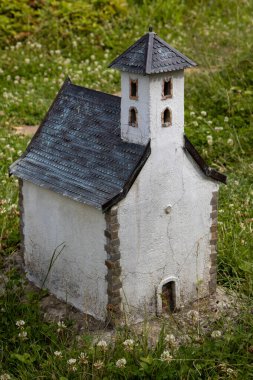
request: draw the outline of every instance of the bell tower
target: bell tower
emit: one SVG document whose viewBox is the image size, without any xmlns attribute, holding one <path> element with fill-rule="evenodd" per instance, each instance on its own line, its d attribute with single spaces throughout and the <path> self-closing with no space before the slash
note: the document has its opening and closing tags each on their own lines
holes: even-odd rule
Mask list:
<svg viewBox="0 0 253 380">
<path fill-rule="evenodd" d="M 184 125 L 184 69 L 190 67 L 196 66 L 196 63 L 191 60 L 169 45 L 159 37 L 149 27 L 149 32 L 142 37 L 112 62 L 109 67 L 117 69 L 121 71 L 121 136 L 124 141 L 145 145 L 151 140 L 151 144 L 156 141 L 183 139 Z"/>
</svg>

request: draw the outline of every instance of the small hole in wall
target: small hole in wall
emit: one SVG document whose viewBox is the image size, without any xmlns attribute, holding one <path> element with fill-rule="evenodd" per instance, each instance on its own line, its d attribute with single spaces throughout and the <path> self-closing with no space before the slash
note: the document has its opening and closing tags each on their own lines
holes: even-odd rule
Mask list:
<svg viewBox="0 0 253 380">
<path fill-rule="evenodd" d="M 163 82 L 163 99 L 169 98 L 172 97 L 172 80 L 171 78 L 169 79 L 165 79 Z"/>
<path fill-rule="evenodd" d="M 136 108 L 132 107 L 131 107 L 129 111 L 129 125 L 133 127 L 137 127 L 138 126 L 137 119 L 137 112 Z"/>
<path fill-rule="evenodd" d="M 161 294 L 162 300 L 162 311 L 165 313 L 170 313 L 175 311 L 176 305 L 176 294 L 175 283 L 174 281 L 170 281 L 162 286 L 162 296 Z"/>
<path fill-rule="evenodd" d="M 130 80 L 130 98 L 135 99 L 139 98 L 138 97 L 138 80 Z"/>
<path fill-rule="evenodd" d="M 166 108 L 162 113 L 161 117 L 162 121 L 162 127 L 167 127 L 171 126 L 172 120 L 171 112 L 169 108 Z"/>
</svg>

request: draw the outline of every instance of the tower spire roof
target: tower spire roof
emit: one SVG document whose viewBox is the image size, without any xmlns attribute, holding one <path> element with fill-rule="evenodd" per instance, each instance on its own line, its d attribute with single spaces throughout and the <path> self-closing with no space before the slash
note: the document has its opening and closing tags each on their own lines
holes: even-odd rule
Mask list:
<svg viewBox="0 0 253 380">
<path fill-rule="evenodd" d="M 112 62 L 109 67 L 132 73 L 143 74 L 150 74 L 175 71 L 196 66 L 196 63 L 172 47 L 153 32 L 151 26 L 148 33 L 143 36 L 132 45 Z"/>
</svg>

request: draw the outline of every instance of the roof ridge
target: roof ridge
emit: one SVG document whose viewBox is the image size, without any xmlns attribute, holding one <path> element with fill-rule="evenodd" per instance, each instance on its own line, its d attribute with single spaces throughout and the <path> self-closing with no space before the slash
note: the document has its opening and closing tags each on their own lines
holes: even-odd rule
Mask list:
<svg viewBox="0 0 253 380">
<path fill-rule="evenodd" d="M 147 53 L 144 61 L 145 63 L 145 70 L 146 74 L 150 74 L 151 73 L 152 63 L 153 49 L 153 45 L 155 34 L 154 32 L 149 32 L 149 35 L 147 47 Z"/>
</svg>

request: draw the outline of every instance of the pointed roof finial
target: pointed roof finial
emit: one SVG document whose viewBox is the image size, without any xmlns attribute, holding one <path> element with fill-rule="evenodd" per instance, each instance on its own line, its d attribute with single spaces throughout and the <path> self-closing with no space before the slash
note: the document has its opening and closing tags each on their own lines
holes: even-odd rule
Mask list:
<svg viewBox="0 0 253 380">
<path fill-rule="evenodd" d="M 149 32 L 153 32 L 153 28 L 150 24 L 149 28 Z"/>
</svg>

